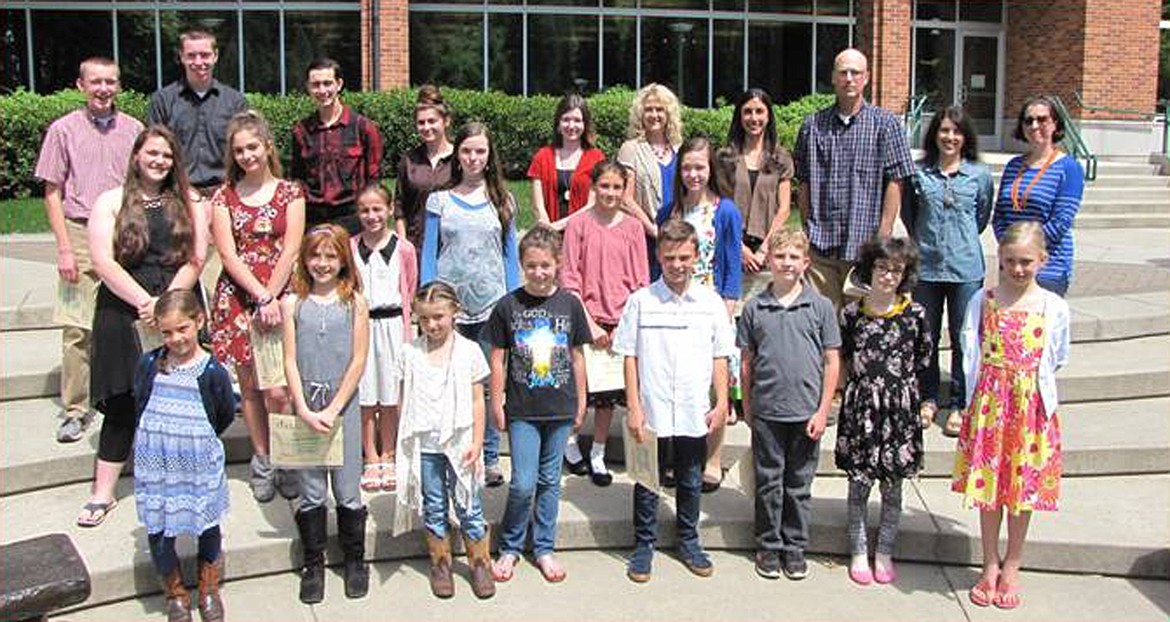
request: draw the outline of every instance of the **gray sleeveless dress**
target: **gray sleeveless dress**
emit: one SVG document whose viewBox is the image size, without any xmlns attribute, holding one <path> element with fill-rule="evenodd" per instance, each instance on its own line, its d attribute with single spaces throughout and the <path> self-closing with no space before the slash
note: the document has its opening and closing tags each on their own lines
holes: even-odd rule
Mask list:
<svg viewBox="0 0 1170 622">
<path fill-rule="evenodd" d="M 296 305 L 295 315 L 297 363 L 300 373 L 305 400 L 310 409 L 318 410 L 327 406 L 340 385 L 353 353 L 353 307 L 340 301 L 320 302 L 306 297 Z M 328 488 L 327 475 L 332 481 L 334 498 L 337 505 L 353 509 L 362 508 L 359 485 L 362 467 L 359 402 L 356 389 L 337 420 L 343 425 L 344 465 L 341 469 L 308 469 L 301 472 L 302 484 L 301 512 L 325 505 Z"/>
</svg>

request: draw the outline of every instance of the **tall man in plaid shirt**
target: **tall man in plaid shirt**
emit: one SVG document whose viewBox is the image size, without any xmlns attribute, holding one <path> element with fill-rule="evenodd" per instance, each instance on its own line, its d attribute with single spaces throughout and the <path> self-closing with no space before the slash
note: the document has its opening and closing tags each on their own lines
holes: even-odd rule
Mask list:
<svg viewBox="0 0 1170 622">
<path fill-rule="evenodd" d="M 796 176 L 800 182 L 797 202 L 810 240 L 813 264 L 809 272 L 813 284 L 840 309 L 843 303 L 843 288 L 846 276 L 858 257 L 860 246 L 876 234 L 891 235 L 900 206 L 904 179 L 912 174 L 914 169 L 906 137 L 899 119 L 894 114 L 864 101 L 864 91 L 869 79 L 867 58 L 857 49 L 845 49 L 835 59 L 832 80 L 836 96 L 836 103 L 806 118 L 799 133 L 795 152 Z"/>
<path fill-rule="evenodd" d="M 340 94 L 343 84 L 340 65 L 332 59 L 322 58 L 312 62 L 307 70 L 306 87 L 317 108 L 316 112 L 298 122 L 293 129 L 294 141 L 290 177 L 302 183 L 306 194 L 306 228 L 325 222 L 330 222 L 343 226 L 351 235 L 361 231 L 356 212 L 356 201 L 362 189 L 380 179 L 383 145 L 379 131 L 374 122 L 341 103 Z"/>
</svg>

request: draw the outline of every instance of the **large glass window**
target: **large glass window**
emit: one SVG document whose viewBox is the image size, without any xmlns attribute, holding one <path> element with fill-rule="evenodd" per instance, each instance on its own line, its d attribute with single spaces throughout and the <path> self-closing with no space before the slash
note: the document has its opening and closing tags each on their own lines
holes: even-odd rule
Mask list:
<svg viewBox="0 0 1170 622">
<path fill-rule="evenodd" d="M 597 17 L 585 15 L 561 15 L 531 14 L 528 18 L 528 92 L 560 94 L 569 91 L 587 92 L 596 90 L 598 75 L 598 35 L 599 23 Z"/>
<path fill-rule="evenodd" d="M 279 93 L 281 88 L 280 73 L 279 13 L 270 11 L 248 11 L 243 14 L 245 73 L 245 90 L 250 92 Z M 286 89 L 290 92 L 296 92 L 303 89 L 303 76 L 290 73 L 287 77 Z M 360 66 L 349 67 L 342 63 L 346 88 L 357 88 L 350 82 L 351 74 L 356 74 L 360 79 Z"/>
<path fill-rule="evenodd" d="M 714 24 L 714 44 L 712 64 L 714 68 L 713 87 L 714 105 L 734 102 L 745 87 L 743 79 L 744 47 L 744 24 L 742 20 L 716 20 Z"/>
<path fill-rule="evenodd" d="M 80 61 L 92 56 L 113 57 L 112 18 L 110 11 L 67 11 L 33 10 L 32 17 L 33 51 L 36 92 L 49 93 L 76 86 Z"/>
<path fill-rule="evenodd" d="M 930 20 L 935 19 L 939 20 L 954 21 L 956 17 L 957 0 L 916 0 L 916 19 L 921 20 Z"/>
<path fill-rule="evenodd" d="M 122 88 L 143 93 L 150 93 L 158 88 L 157 77 L 158 59 L 156 58 L 155 15 L 154 11 L 119 11 L 117 15 L 118 23 L 118 48 Z"/>
<path fill-rule="evenodd" d="M 413 84 L 433 83 L 456 88 L 483 88 L 482 71 L 483 67 L 482 40 L 483 14 L 466 14 L 411 12 L 409 29 L 412 34 L 410 44 L 410 77 Z"/>
<path fill-rule="evenodd" d="M 991 22 L 998 23 L 1002 21 L 1003 4 L 1003 0 L 962 0 L 959 5 L 960 15 L 960 20 L 969 21 Z"/>
<path fill-rule="evenodd" d="M 816 11 L 818 15 L 829 15 L 846 16 L 850 15 L 850 0 L 816 0 Z"/>
<path fill-rule="evenodd" d="M 348 88 L 359 91 L 362 87 L 361 60 L 360 22 L 360 14 L 356 12 L 298 12 L 285 12 L 285 67 L 287 74 L 288 89 L 293 90 L 301 83 L 309 64 L 317 57 L 330 57 L 337 61 L 346 71 L 345 75 Z"/>
<path fill-rule="evenodd" d="M 750 10 L 754 12 L 782 13 L 797 14 L 812 14 L 812 0 L 751 0 L 750 5 Z"/>
<path fill-rule="evenodd" d="M 237 15 L 235 11 L 162 11 L 160 15 L 160 24 L 162 52 L 162 67 L 163 83 L 167 84 L 176 80 L 181 76 L 182 71 L 177 59 L 180 33 L 190 29 L 199 29 L 207 31 L 216 36 L 218 50 L 218 60 L 214 70 L 216 79 L 233 87 L 239 87 L 239 55 Z"/>
<path fill-rule="evenodd" d="M 1160 31 L 1160 67 L 1158 85 L 1158 98 L 1162 100 L 1170 100 L 1170 28 L 1162 28 Z M 1165 5 L 1163 9 L 1164 13 L 1168 10 Z"/>
<path fill-rule="evenodd" d="M 3 56 L 2 74 L 0 84 L 0 92 L 7 93 L 20 87 L 28 88 L 28 62 L 25 11 L 21 10 L 5 10 L 0 12 L 3 21 L 0 25 L 0 48 L 7 51 Z"/>
<path fill-rule="evenodd" d="M 953 30 L 932 28 L 917 28 L 916 33 L 915 95 L 927 95 L 927 106 L 931 109 L 938 109 L 952 104 L 954 92 L 954 66 L 955 34 Z"/>
<path fill-rule="evenodd" d="M 780 105 L 811 93 L 812 25 L 807 23 L 789 22 L 752 22 L 749 27 L 749 84 L 762 87 L 771 93 L 776 103 Z"/>
<path fill-rule="evenodd" d="M 523 94 L 523 16 L 518 14 L 489 14 L 489 88 L 511 94 Z"/>
<path fill-rule="evenodd" d="M 606 17 L 604 20 L 602 41 L 604 57 L 604 65 L 603 82 L 605 87 L 623 85 L 633 88 L 637 87 L 637 27 L 635 18 L 619 17 Z"/>
<path fill-rule="evenodd" d="M 815 92 L 824 93 L 833 93 L 833 88 L 831 80 L 834 61 L 838 53 L 850 46 L 849 33 L 849 27 L 844 24 L 817 24 L 816 61 L 814 76 Z"/>
<path fill-rule="evenodd" d="M 701 19 L 642 18 L 642 83 L 657 82 L 667 85 L 679 96 L 683 103 L 690 106 L 705 107 L 709 104 L 707 94 L 707 20 Z"/>
</svg>

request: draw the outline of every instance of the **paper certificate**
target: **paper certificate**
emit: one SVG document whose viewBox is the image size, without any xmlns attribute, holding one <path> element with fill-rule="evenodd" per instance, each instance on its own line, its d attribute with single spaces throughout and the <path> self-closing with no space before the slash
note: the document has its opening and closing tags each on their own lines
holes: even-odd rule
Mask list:
<svg viewBox="0 0 1170 622">
<path fill-rule="evenodd" d="M 343 420 L 339 416 L 329 433 L 321 434 L 312 429 L 305 421 L 295 414 L 277 413 L 269 413 L 270 454 L 273 466 L 290 468 L 342 467 L 344 458 L 343 437 Z"/>
<path fill-rule="evenodd" d="M 624 370 L 624 356 L 616 354 L 610 350 L 597 348 L 590 344 L 584 347 L 588 391 L 592 393 L 625 389 Z"/>
<path fill-rule="evenodd" d="M 264 330 L 259 328 L 253 322 L 250 332 L 250 340 L 258 389 L 263 390 L 287 385 L 284 366 L 282 331 L 278 329 Z"/>
<path fill-rule="evenodd" d="M 67 326 L 78 327 L 90 330 L 92 326 L 96 292 L 81 279 L 76 282 L 69 282 L 64 279 L 58 279 L 57 302 L 54 311 L 53 322 Z"/>
<path fill-rule="evenodd" d="M 134 322 L 134 326 L 141 350 L 144 353 L 152 351 L 164 345 L 163 339 L 161 333 L 157 327 L 140 319 Z"/>
<path fill-rule="evenodd" d="M 631 479 L 656 493 L 660 493 L 657 444 L 657 438 L 656 433 L 648 428 L 644 428 L 644 441 L 640 444 L 630 432 L 628 426 L 623 425 L 623 441 L 627 474 Z"/>
</svg>

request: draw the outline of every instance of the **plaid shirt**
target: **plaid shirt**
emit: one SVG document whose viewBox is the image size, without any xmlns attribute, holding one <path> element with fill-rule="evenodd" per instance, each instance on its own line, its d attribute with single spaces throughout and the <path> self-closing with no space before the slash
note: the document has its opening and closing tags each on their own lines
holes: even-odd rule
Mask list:
<svg viewBox="0 0 1170 622">
<path fill-rule="evenodd" d="M 293 128 L 294 141 L 290 177 L 302 183 L 306 196 L 306 207 L 309 212 L 318 211 L 324 216 L 337 216 L 335 208 L 343 208 L 350 213 L 360 191 L 367 185 L 380 179 L 383 150 L 382 138 L 374 122 L 345 106 L 338 122 L 328 127 L 323 126 L 316 112 L 300 121 Z"/>
<path fill-rule="evenodd" d="M 805 119 L 799 134 L 795 151 L 796 177 L 808 187 L 810 212 L 806 225 L 812 247 L 823 256 L 850 261 L 857 259 L 860 246 L 877 233 L 880 223 L 884 190 L 889 181 L 903 179 L 914 173 L 914 166 L 906 138 L 898 118 L 882 108 L 863 103 L 861 109 L 846 123 L 841 120 L 835 105 L 824 109 Z"/>
</svg>

